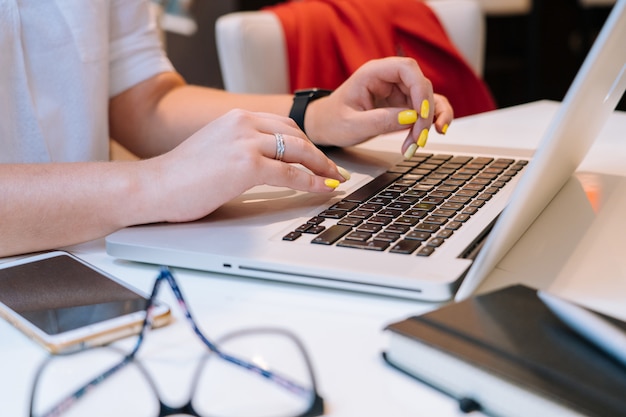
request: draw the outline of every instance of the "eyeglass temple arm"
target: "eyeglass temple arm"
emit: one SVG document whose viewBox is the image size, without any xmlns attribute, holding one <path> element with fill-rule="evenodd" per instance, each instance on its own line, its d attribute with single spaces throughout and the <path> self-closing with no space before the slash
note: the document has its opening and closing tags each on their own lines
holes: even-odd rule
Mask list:
<svg viewBox="0 0 626 417">
<path fill-rule="evenodd" d="M 251 371 L 274 382 L 283 387 L 293 392 L 304 394 L 311 391 L 286 378 L 274 372 L 262 368 L 255 364 L 228 354 L 222 351 L 217 345 L 212 342 L 205 336 L 197 325 L 186 302 L 181 290 L 168 267 L 163 266 L 157 279 L 154 286 L 153 291 L 148 302 L 148 307 L 151 308 L 154 304 L 161 280 L 166 280 L 169 284 L 178 302 L 181 309 L 194 332 L 211 351 L 227 361 Z M 151 319 L 147 319 L 150 314 L 147 314 L 142 333 L 145 329 L 145 326 L 150 325 Z M 307 366 L 311 367 L 307 357 Z"/>
</svg>

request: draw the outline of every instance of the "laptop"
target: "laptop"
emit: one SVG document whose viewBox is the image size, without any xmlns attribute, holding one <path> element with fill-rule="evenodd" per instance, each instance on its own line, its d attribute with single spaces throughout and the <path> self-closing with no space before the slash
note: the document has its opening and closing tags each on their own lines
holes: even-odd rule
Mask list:
<svg viewBox="0 0 626 417">
<path fill-rule="evenodd" d="M 435 153 L 426 148 L 410 160 L 402 160 L 399 154 L 399 140 L 375 140 L 353 147 L 328 151 L 331 159 L 351 172 L 353 177 L 332 194 L 314 194 L 267 186 L 255 187 L 201 220 L 187 223 L 140 225 L 119 230 L 106 238 L 106 250 L 111 256 L 126 260 L 194 269 L 248 277 L 431 301 L 445 301 L 465 298 L 473 292 L 569 179 L 591 146 L 597 133 L 615 108 L 626 87 L 626 49 L 622 45 L 626 35 L 626 0 L 618 0 L 532 158 L 521 150 L 463 146 L 463 152 Z"/>
</svg>

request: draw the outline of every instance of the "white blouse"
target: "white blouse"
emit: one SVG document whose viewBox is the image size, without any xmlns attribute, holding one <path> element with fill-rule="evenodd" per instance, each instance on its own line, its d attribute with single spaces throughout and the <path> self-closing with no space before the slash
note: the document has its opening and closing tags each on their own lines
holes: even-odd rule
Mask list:
<svg viewBox="0 0 626 417">
<path fill-rule="evenodd" d="M 161 47 L 155 22 L 147 0 L 0 0 L 0 162 L 60 162 L 102 160 L 108 159 L 108 99 L 159 73 L 174 70 Z"/>
</svg>

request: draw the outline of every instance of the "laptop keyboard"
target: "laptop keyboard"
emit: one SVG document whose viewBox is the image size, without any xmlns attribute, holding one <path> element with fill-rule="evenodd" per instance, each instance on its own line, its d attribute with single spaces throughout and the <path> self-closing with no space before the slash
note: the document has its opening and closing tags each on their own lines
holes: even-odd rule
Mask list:
<svg viewBox="0 0 626 417">
<path fill-rule="evenodd" d="M 284 241 L 295 241 L 304 234 L 315 234 L 310 243 L 411 255 L 429 256 L 439 248 L 508 182 L 522 170 L 528 161 L 500 158 L 423 154 L 419 153 L 409 160 L 403 161 L 320 213 L 283 237 Z M 325 219 L 333 219 L 332 225 L 324 225 Z"/>
</svg>

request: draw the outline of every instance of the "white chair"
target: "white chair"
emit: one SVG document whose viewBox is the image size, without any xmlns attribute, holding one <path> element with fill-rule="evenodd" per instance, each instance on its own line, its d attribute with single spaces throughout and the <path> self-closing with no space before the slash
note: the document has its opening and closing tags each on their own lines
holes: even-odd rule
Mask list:
<svg viewBox="0 0 626 417">
<path fill-rule="evenodd" d="M 232 92 L 268 94 L 275 93 L 289 93 L 289 81 L 288 62 L 283 31 L 280 21 L 273 13 L 265 11 L 232 12 L 222 16 L 216 21 L 216 39 L 219 61 L 225 89 Z M 429 0 L 428 3 L 439 18 L 453 43 L 478 75 L 483 74 L 485 39 L 485 20 L 483 11 L 476 0 Z"/>
</svg>

